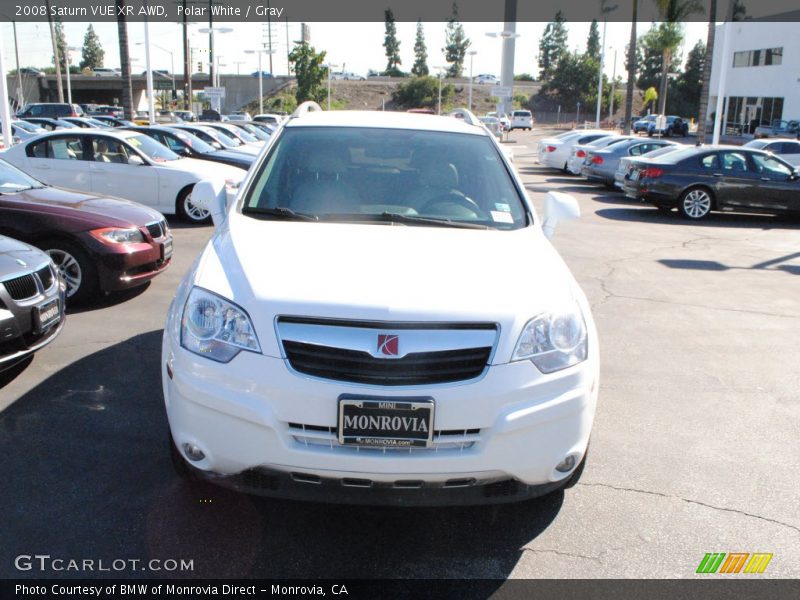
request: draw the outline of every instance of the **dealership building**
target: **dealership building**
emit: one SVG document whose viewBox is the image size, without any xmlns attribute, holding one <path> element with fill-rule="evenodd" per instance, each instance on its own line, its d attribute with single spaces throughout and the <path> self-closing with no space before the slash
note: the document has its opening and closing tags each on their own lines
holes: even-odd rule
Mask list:
<svg viewBox="0 0 800 600">
<path fill-rule="evenodd" d="M 793 13 L 793 19 L 781 22 L 780 15 L 773 16 L 771 21 L 743 21 L 717 26 L 716 30 L 707 118 L 711 118 L 716 109 L 717 93 L 722 69 L 726 70 L 723 112 L 728 127 L 744 127 L 745 132 L 754 124 L 771 124 L 775 119 L 800 120 L 800 23 Z M 724 34 L 730 35 L 726 57 L 723 58 Z"/>
</svg>

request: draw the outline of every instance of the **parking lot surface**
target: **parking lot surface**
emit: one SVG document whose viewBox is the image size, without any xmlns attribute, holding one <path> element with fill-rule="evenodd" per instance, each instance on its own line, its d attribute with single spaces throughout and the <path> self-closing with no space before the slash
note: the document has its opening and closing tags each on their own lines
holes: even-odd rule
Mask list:
<svg viewBox="0 0 800 600">
<path fill-rule="evenodd" d="M 175 577 L 489 577 L 693 577 L 706 552 L 766 552 L 774 555 L 762 577 L 800 577 L 799 445 L 800 223 L 776 217 L 718 214 L 701 223 L 686 222 L 675 212 L 667 216 L 609 189 L 536 165 L 536 141 L 547 132 L 512 132 L 507 143 L 537 211 L 547 190 L 567 191 L 578 199 L 583 218 L 559 224 L 553 241 L 591 300 L 601 342 L 601 393 L 586 471 L 576 487 L 536 500 L 510 505 L 464 508 L 396 509 L 287 502 L 240 495 L 214 487 L 192 488 L 178 480 L 171 469 L 159 371 L 161 330 L 175 287 L 212 231 L 210 227 L 174 227 L 175 251 L 172 267 L 146 287 L 70 312 L 61 337 L 0 383 L 0 478 L 4 483 L 0 504 L 0 577 L 170 576 Z M 68 559 L 192 559 L 193 570 L 185 572 L 19 572 L 14 565 L 16 555 L 37 553 Z M 534 257 L 507 257 L 523 262 Z"/>
</svg>

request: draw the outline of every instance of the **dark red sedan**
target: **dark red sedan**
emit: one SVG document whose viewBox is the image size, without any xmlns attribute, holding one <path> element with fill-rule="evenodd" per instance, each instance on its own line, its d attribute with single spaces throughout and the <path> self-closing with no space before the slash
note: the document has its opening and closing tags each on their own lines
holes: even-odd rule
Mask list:
<svg viewBox="0 0 800 600">
<path fill-rule="evenodd" d="M 45 185 L 0 159 L 0 233 L 26 242 L 45 251 L 59 269 L 67 285 L 66 295 L 69 302 L 79 302 L 98 294 L 131 288 L 145 283 L 167 268 L 171 261 L 173 241 L 167 222 L 160 212 L 135 202 L 62 189 Z"/>
</svg>

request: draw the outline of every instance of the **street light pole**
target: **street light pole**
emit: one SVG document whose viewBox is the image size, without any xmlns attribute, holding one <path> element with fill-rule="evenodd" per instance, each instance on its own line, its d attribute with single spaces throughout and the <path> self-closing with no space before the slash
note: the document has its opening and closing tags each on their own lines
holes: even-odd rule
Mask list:
<svg viewBox="0 0 800 600">
<path fill-rule="evenodd" d="M 473 58 L 477 53 L 477 51 L 473 50 L 468 52 L 470 59 L 470 72 L 469 87 L 468 108 L 471 112 L 472 110 L 473 86 Z"/>
<path fill-rule="evenodd" d="M 154 102 L 153 78 L 150 59 L 149 25 L 148 20 L 145 20 L 144 25 L 145 42 L 144 40 L 145 50 L 146 73 L 148 104 L 148 117 L 149 125 L 155 125 L 155 117 L 154 113 L 155 109 Z"/>
<path fill-rule="evenodd" d="M 262 59 L 262 54 L 267 53 L 271 56 L 275 51 L 271 49 L 266 50 L 262 49 L 250 50 L 245 50 L 245 53 L 250 54 L 258 53 L 258 71 L 259 93 L 259 114 L 263 114 L 263 82 Z M 330 80 L 329 82 L 329 96 L 330 98 Z"/>
<path fill-rule="evenodd" d="M 65 54 L 66 70 L 67 92 L 68 104 L 72 105 L 71 82 L 70 68 L 71 64 L 70 55 L 71 53 L 70 48 L 67 48 Z M 71 105 L 70 108 L 71 111 Z"/>
<path fill-rule="evenodd" d="M 613 121 L 613 120 L 615 93 L 616 63 L 617 65 L 617 49 L 614 49 L 614 63 L 612 77 L 611 90 L 611 94 L 609 102 L 609 121 Z"/>
<path fill-rule="evenodd" d="M 327 110 L 330 111 L 331 109 L 331 82 L 332 68 L 338 68 L 338 65 L 328 63 L 326 66 L 328 71 L 327 76 L 328 76 L 327 85 Z"/>
</svg>

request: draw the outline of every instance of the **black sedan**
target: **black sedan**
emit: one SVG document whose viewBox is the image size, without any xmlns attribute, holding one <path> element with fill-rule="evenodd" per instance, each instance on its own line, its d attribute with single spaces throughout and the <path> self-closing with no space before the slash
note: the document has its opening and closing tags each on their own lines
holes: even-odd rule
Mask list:
<svg viewBox="0 0 800 600">
<path fill-rule="evenodd" d="M 686 218 L 697 220 L 707 217 L 711 210 L 800 215 L 800 172 L 787 162 L 766 152 L 734 146 L 698 146 L 674 151 L 658 158 L 633 160 L 624 178 L 624 191 L 626 196 L 648 202 L 666 212 L 676 207 Z"/>
<path fill-rule="evenodd" d="M 223 149 L 217 149 L 190 132 L 182 129 L 178 129 L 167 126 L 134 126 L 124 128 L 145 134 L 159 142 L 181 156 L 192 158 L 217 162 L 241 168 L 247 170 L 256 157 Z"/>
</svg>

